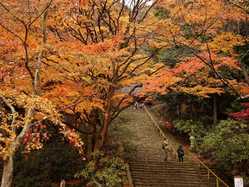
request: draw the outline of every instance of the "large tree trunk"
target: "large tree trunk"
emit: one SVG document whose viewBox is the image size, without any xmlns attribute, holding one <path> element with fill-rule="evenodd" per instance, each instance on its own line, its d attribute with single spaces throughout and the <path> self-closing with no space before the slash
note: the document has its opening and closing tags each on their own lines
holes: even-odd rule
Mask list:
<svg viewBox="0 0 249 187">
<path fill-rule="evenodd" d="M 110 113 L 106 113 L 104 117 L 104 118 L 103 126 L 100 131 L 99 136 L 95 145 L 94 150 L 95 151 L 100 150 L 103 146 L 106 140 L 107 134 L 108 136 L 108 132 L 110 121 Z"/>
<path fill-rule="evenodd" d="M 99 150 L 103 147 L 104 143 L 105 143 L 108 132 L 109 126 L 111 122 L 111 117 L 112 99 L 115 90 L 113 86 L 109 87 L 106 98 L 106 102 L 105 111 L 103 117 L 102 127 L 99 134 L 94 150 L 94 151 Z"/>
<path fill-rule="evenodd" d="M 101 140 L 100 141 L 100 146 L 102 147 L 104 144 L 106 140 L 108 133 L 109 126 L 110 122 L 110 117 L 109 115 L 111 114 L 106 114 L 105 119 L 102 130 L 101 129 L 100 136 Z"/>
<path fill-rule="evenodd" d="M 8 157 L 5 161 L 4 159 L 3 168 L 2 179 L 1 183 L 1 187 L 10 187 L 12 186 L 13 172 L 14 163 L 13 158 L 16 152 L 19 148 L 21 144 L 23 138 L 25 134 L 28 130 L 30 127 L 30 123 L 29 125 L 30 120 L 27 120 L 26 121 L 26 122 L 22 130 L 16 138 L 14 142 L 13 142 L 11 146 L 11 150 L 13 151 Z M 27 119 L 32 115 L 33 108 L 29 108 L 27 113 L 26 115 Z"/>
<path fill-rule="evenodd" d="M 176 107 L 176 109 L 177 117 L 181 119 L 180 105 L 181 104 L 177 104 Z"/>
<path fill-rule="evenodd" d="M 95 152 L 94 151 L 98 137 L 97 128 L 95 123 L 93 126 L 94 130 L 93 128 L 93 134 L 91 136 L 91 152 Z"/>
<path fill-rule="evenodd" d="M 10 187 L 12 186 L 13 172 L 13 155 L 10 155 L 5 161 L 4 159 L 3 167 L 3 171 L 2 178 L 1 187 Z"/>
</svg>

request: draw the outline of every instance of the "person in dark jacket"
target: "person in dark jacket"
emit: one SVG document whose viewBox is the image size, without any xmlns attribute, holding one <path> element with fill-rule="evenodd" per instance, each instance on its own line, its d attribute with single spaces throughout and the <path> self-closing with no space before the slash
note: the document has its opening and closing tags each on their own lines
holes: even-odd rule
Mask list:
<svg viewBox="0 0 249 187">
<path fill-rule="evenodd" d="M 183 147 L 181 144 L 177 150 L 178 158 L 179 162 L 183 162 L 184 158 L 184 152 Z"/>
</svg>

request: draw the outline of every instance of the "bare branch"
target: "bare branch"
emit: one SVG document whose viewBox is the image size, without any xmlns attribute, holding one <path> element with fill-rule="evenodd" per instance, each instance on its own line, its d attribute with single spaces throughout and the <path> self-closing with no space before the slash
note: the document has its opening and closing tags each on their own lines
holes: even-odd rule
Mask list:
<svg viewBox="0 0 249 187">
<path fill-rule="evenodd" d="M 50 0 L 43 10 L 32 20 L 31 21 L 28 25 L 29 27 L 36 21 L 46 12 L 47 12 L 47 11 L 51 5 L 53 1 L 54 0 Z"/>
</svg>

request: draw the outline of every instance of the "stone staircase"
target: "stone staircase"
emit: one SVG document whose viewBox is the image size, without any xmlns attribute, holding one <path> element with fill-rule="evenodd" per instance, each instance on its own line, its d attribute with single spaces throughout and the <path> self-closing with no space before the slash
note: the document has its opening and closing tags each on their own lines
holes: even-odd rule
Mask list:
<svg viewBox="0 0 249 187">
<path fill-rule="evenodd" d="M 216 187 L 216 183 L 215 178 L 210 176 L 209 181 L 207 171 L 203 169 L 199 169 L 198 164 L 187 161 L 187 162 L 180 163 L 176 161 L 168 161 L 166 162 L 154 160 L 145 161 L 137 160 L 129 163 L 134 186 L 137 187 Z M 219 187 L 222 187 L 222 184 L 219 184 Z"/>
<path fill-rule="evenodd" d="M 129 160 L 130 173 L 135 187 L 224 187 L 222 186 L 229 187 L 222 184 L 206 167 L 200 167 L 200 163 L 192 160 L 192 156 L 185 152 L 185 159 L 183 163 L 177 162 L 176 151 L 172 150 L 169 156 L 169 161 L 164 162 L 164 153 L 162 149 L 162 141 L 165 136 L 163 132 L 155 128 L 156 122 L 152 120 L 152 116 L 148 115 L 145 110 L 136 110 L 128 109 L 122 114 L 121 118 L 126 120 L 116 122 L 117 124 L 118 132 L 124 132 L 118 134 L 118 138 L 122 141 L 124 145 L 132 145 L 133 149 L 127 153 L 129 156 L 127 160 Z M 171 145 L 175 145 L 174 149 L 178 147 L 179 144 L 172 137 L 169 141 Z"/>
</svg>

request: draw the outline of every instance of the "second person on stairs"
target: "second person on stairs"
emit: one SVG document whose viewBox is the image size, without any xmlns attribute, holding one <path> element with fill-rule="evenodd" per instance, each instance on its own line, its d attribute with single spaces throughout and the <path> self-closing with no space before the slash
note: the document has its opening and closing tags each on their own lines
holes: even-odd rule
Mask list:
<svg viewBox="0 0 249 187">
<path fill-rule="evenodd" d="M 184 152 L 183 147 L 184 146 L 180 145 L 177 150 L 178 158 L 179 162 L 183 162 L 184 158 Z"/>
</svg>

